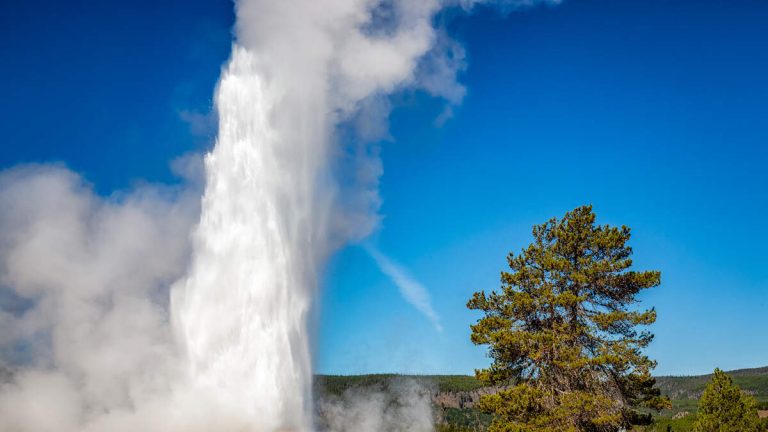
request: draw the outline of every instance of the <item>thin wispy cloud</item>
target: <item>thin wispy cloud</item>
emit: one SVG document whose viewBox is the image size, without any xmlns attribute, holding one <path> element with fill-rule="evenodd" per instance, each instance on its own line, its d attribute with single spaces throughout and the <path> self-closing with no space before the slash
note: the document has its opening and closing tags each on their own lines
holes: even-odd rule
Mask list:
<svg viewBox="0 0 768 432">
<path fill-rule="evenodd" d="M 433 309 L 430 295 L 426 287 L 412 277 L 407 270 L 392 260 L 375 247 L 369 244 L 363 247 L 373 259 L 383 274 L 389 277 L 396 286 L 404 300 L 413 306 L 430 320 L 438 332 L 442 332 L 443 328 L 440 322 L 440 318 Z"/>
</svg>

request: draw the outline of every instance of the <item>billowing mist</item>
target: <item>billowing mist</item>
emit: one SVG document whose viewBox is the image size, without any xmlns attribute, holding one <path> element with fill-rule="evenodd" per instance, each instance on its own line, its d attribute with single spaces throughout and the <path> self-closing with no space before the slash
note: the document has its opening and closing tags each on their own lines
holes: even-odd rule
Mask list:
<svg viewBox="0 0 768 432">
<path fill-rule="evenodd" d="M 445 121 L 465 94 L 455 75 L 465 67 L 463 49 L 435 24 L 435 16 L 447 7 L 470 9 L 479 1 L 399 0 L 241 0 L 236 2 L 236 39 L 215 94 L 219 128 L 215 146 L 203 159 L 192 154 L 172 164 L 183 181 L 181 186 L 146 185 L 100 197 L 83 178 L 60 165 L 17 166 L 0 174 L 0 384 L 0 417 L 3 431 L 132 431 L 183 432 L 238 431 L 307 431 L 313 429 L 311 390 L 312 363 L 308 325 L 325 261 L 336 248 L 363 239 L 378 227 L 378 180 L 383 172 L 375 143 L 387 135 L 388 94 L 415 89 L 445 100 L 446 109 L 437 122 Z M 396 395 L 349 395 L 318 407 L 328 413 L 330 431 L 429 431 L 434 426 L 424 390 L 405 384 Z M 440 328 L 422 287 L 409 284 L 402 293 Z M 376 259 L 394 278 L 403 274 L 385 256 Z M 531 6 L 538 0 L 496 2 L 505 7 Z M 339 139 L 341 129 L 351 131 L 354 139 Z"/>
</svg>

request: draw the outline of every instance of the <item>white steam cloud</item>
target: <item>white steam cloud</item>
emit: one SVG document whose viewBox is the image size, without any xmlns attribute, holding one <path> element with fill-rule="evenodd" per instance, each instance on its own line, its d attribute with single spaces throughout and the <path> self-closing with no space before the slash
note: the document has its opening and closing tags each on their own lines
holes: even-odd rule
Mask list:
<svg viewBox="0 0 768 432">
<path fill-rule="evenodd" d="M 190 250 L 188 236 L 198 214 L 199 192 L 191 188 L 178 188 L 147 185 L 105 198 L 98 197 L 79 176 L 60 166 L 23 166 L 0 173 L 0 288 L 8 306 L 0 314 L 0 343 L 5 367 L 15 369 L 13 380 L 0 387 L 0 428 L 4 431 L 50 431 L 119 430 L 96 426 L 152 399 L 161 389 L 175 362 L 167 309 L 169 285 L 183 273 Z"/>
<path fill-rule="evenodd" d="M 431 403 L 431 390 L 420 383 L 408 378 L 392 377 L 386 388 L 368 387 L 352 387 L 339 397 L 329 397 L 322 400 L 317 410 L 319 415 L 317 427 L 322 432 L 433 432 L 434 426 Z"/>
<path fill-rule="evenodd" d="M 462 48 L 434 25 L 436 15 L 445 7 L 472 8 L 478 0 L 240 0 L 236 2 L 236 42 L 217 89 L 218 139 L 202 170 L 199 157 L 185 157 L 173 165 L 186 180 L 182 186 L 143 185 L 102 198 L 78 175 L 61 166 L 39 165 L 17 167 L 0 173 L 0 429 L 6 432 L 235 432 L 311 431 L 311 364 L 308 322 L 319 277 L 328 256 L 340 245 L 363 239 L 378 226 L 378 184 L 382 171 L 378 148 L 369 142 L 386 137 L 390 93 L 418 88 L 448 102 L 442 121 L 465 94 L 455 75 L 465 66 Z M 421 407 L 394 415 L 376 402 L 345 411 L 365 418 L 366 431 L 426 431 L 432 428 L 421 399 L 406 391 L 398 406 Z M 425 289 L 385 256 L 372 252 L 383 271 L 395 280 L 406 298 L 440 328 Z M 491 2 L 508 8 L 534 5 L 534 0 Z M 348 417 L 336 416 L 337 431 L 353 430 Z"/>
<path fill-rule="evenodd" d="M 389 277 L 398 289 L 404 300 L 413 306 L 426 317 L 431 321 L 437 331 L 442 332 L 443 328 L 438 315 L 433 309 L 430 295 L 427 289 L 410 275 L 407 270 L 387 257 L 376 248 L 370 245 L 366 245 L 365 249 L 374 260 L 382 272 Z"/>
</svg>

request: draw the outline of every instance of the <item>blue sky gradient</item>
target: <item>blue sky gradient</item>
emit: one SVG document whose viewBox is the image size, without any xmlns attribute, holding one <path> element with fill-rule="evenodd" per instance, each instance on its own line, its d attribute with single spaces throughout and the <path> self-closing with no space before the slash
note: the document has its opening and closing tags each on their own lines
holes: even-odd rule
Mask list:
<svg viewBox="0 0 768 432">
<path fill-rule="evenodd" d="M 464 306 L 474 290 L 495 288 L 507 254 L 531 242 L 530 227 L 582 204 L 593 204 L 600 222 L 632 226 L 636 268 L 662 270 L 662 286 L 642 294 L 643 304 L 656 306 L 659 316 L 649 354 L 659 361 L 659 374 L 691 374 L 768 364 L 768 335 L 765 318 L 768 307 L 768 233 L 764 227 L 768 201 L 768 26 L 768 3 L 761 1 L 566 0 L 560 5 L 501 15 L 483 7 L 470 14 L 445 16 L 447 29 L 466 48 L 468 67 L 460 79 L 467 88 L 467 98 L 443 126 L 434 125 L 443 106 L 421 94 L 396 95 L 391 121 L 392 142 L 383 143 L 382 228 L 370 241 L 428 289 L 443 332 L 406 302 L 362 247 L 344 248 L 330 263 L 321 297 L 322 314 L 318 325 L 317 370 L 326 373 L 400 372 L 469 373 L 488 364 L 483 348 L 470 345 L 468 325 L 478 317 Z M 85 176 L 104 195 L 138 181 L 175 182 L 167 163 L 184 152 L 205 150 L 214 134 L 208 114 L 219 69 L 229 54 L 233 16 L 229 1 L 212 1 L 63 2 L 35 0 L 4 5 L 0 18 L 0 92 L 3 102 L 0 113 L 0 168 L 27 162 L 62 161 Z"/>
</svg>

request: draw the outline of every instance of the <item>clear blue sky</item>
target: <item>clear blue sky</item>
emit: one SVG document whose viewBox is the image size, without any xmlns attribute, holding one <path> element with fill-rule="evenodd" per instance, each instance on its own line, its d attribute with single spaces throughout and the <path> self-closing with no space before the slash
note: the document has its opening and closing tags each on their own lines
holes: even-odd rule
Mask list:
<svg viewBox="0 0 768 432">
<path fill-rule="evenodd" d="M 631 0 L 565 0 L 562 5 L 501 16 L 485 10 L 450 20 L 449 32 L 466 46 L 469 67 L 462 77 L 468 95 L 451 120 L 437 128 L 433 121 L 442 109 L 437 102 L 420 95 L 398 97 L 390 131 L 395 140 L 384 145 L 383 228 L 372 241 L 427 287 L 445 328 L 442 333 L 407 303 L 361 248 L 346 248 L 332 261 L 322 294 L 317 369 L 327 373 L 395 372 L 468 373 L 487 364 L 483 349 L 470 345 L 468 325 L 478 317 L 464 307 L 473 290 L 495 288 L 507 251 L 519 249 L 530 241 L 530 226 L 582 204 L 593 203 L 601 222 L 632 226 L 636 267 L 661 270 L 663 285 L 644 294 L 642 299 L 660 312 L 649 354 L 659 361 L 658 373 L 695 373 L 768 364 L 768 233 L 765 228 L 768 196 L 768 3 L 761 0 Z M 0 16 L 0 104 L 1 168 L 32 161 L 64 161 L 106 194 L 141 180 L 174 182 L 166 164 L 180 154 L 207 148 L 211 131 L 194 129 L 184 118 L 209 112 L 214 85 L 230 48 L 232 17 L 230 2 L 210 0 L 107 2 L 29 0 L 4 4 Z"/>
</svg>

